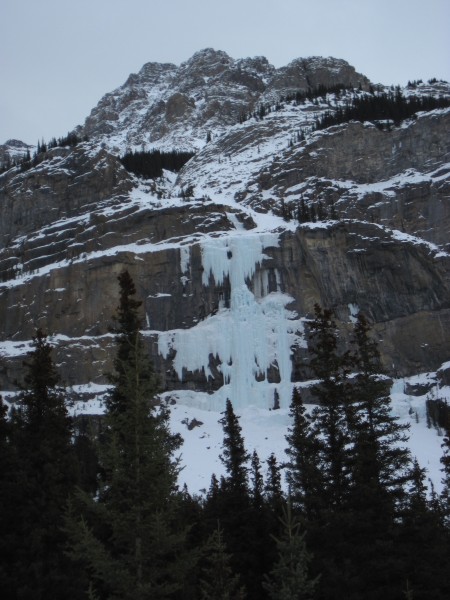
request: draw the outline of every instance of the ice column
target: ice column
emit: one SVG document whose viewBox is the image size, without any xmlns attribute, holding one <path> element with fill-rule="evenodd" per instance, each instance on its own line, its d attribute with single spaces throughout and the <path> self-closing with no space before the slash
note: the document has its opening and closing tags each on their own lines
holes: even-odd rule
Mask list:
<svg viewBox="0 0 450 600">
<path fill-rule="evenodd" d="M 202 243 L 203 284 L 207 287 L 211 282 L 221 286 L 228 276 L 231 290 L 230 308 L 222 308 L 214 315 L 210 316 L 189 330 L 178 330 L 161 333 L 159 337 L 159 349 L 162 356 L 167 356 L 171 348 L 176 351 L 173 365 L 181 379 L 184 369 L 190 371 L 203 370 L 206 376 L 211 376 L 209 366 L 210 354 L 219 358 L 225 384 L 216 395 L 216 400 L 223 405 L 227 397 L 231 399 L 234 406 L 258 405 L 267 408 L 272 406 L 276 387 L 283 406 L 288 406 L 291 392 L 291 348 L 303 330 L 302 324 L 285 306 L 291 301 L 290 297 L 278 291 L 268 294 L 268 283 L 267 276 L 258 277 L 255 282 L 256 297 L 247 284 L 253 277 L 258 266 L 264 260 L 264 248 L 278 245 L 278 234 L 247 234 L 216 238 L 209 238 Z M 268 368 L 276 362 L 279 368 L 281 383 L 269 384 L 266 375 Z"/>
</svg>

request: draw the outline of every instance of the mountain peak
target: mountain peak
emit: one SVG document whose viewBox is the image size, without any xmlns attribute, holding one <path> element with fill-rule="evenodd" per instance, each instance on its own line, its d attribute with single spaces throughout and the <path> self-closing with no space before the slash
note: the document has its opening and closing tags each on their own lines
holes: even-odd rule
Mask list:
<svg viewBox="0 0 450 600">
<path fill-rule="evenodd" d="M 304 92 L 319 86 L 331 87 L 338 84 L 368 89 L 370 82 L 365 76 L 358 73 L 345 60 L 319 57 L 298 58 L 278 70 L 264 57 L 233 59 L 226 52 L 209 47 L 200 50 L 179 66 L 169 63 L 147 62 L 137 74 L 132 74 L 120 88 L 104 96 L 88 117 L 82 132 L 91 138 L 99 138 L 115 151 L 142 145 L 167 149 L 176 148 L 190 151 L 203 147 L 209 131 L 223 132 L 224 128 L 237 123 L 241 115 L 254 111 L 258 104 L 277 99 L 282 95 L 298 91 Z"/>
<path fill-rule="evenodd" d="M 206 48 L 197 52 L 189 59 L 180 65 L 180 72 L 191 71 L 195 71 L 199 76 L 210 77 L 216 75 L 231 67 L 234 61 L 226 52 L 220 50 L 216 50 L 212 48 Z"/>
</svg>

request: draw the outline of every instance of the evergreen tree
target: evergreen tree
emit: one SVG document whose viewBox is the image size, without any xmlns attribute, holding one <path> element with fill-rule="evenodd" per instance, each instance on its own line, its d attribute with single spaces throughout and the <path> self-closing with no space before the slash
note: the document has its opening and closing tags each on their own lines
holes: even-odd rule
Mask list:
<svg viewBox="0 0 450 600">
<path fill-rule="evenodd" d="M 326 219 L 326 212 L 322 202 L 320 201 L 318 201 L 317 206 L 317 219 L 318 221 L 322 221 Z"/>
<path fill-rule="evenodd" d="M 424 600 L 430 597 L 437 600 L 443 600 L 450 596 L 450 582 L 447 576 L 447 572 L 450 559 L 450 542 L 448 532 L 443 528 L 441 511 L 436 511 L 432 503 L 427 500 L 426 470 L 420 467 L 418 460 L 414 459 L 411 470 L 411 479 L 406 502 L 403 512 L 403 517 L 396 540 L 396 551 L 401 557 L 404 577 L 412 587 L 414 600 Z"/>
<path fill-rule="evenodd" d="M 227 399 L 223 418 L 219 421 L 223 428 L 224 433 L 223 448 L 220 458 L 225 467 L 227 475 L 225 482 L 226 488 L 233 492 L 241 494 L 243 498 L 248 499 L 249 495 L 248 482 L 248 469 L 247 464 L 250 457 L 245 448 L 244 441 L 241 433 L 242 429 L 239 424 L 239 419 L 234 412 L 231 401 Z"/>
<path fill-rule="evenodd" d="M 98 479 L 100 472 L 96 442 L 96 437 L 101 434 L 101 422 L 99 417 L 94 417 L 86 415 L 78 415 L 74 420 L 74 449 L 76 456 L 79 470 L 78 477 L 78 484 L 80 488 L 94 495 L 97 491 Z M 100 430 L 96 433 L 97 428 Z"/>
<path fill-rule="evenodd" d="M 278 558 L 269 576 L 265 578 L 263 585 L 271 600 L 305 600 L 313 598 L 318 578 L 311 579 L 309 575 L 309 566 L 312 557 L 306 548 L 305 533 L 299 534 L 300 523 L 294 517 L 290 501 L 288 501 L 283 513 L 281 521 L 283 529 L 283 535 L 280 539 L 276 539 Z"/>
<path fill-rule="evenodd" d="M 410 453 L 406 446 L 408 425 L 400 425 L 390 409 L 389 383 L 382 375 L 382 368 L 377 344 L 370 335 L 370 328 L 365 317 L 359 313 L 354 331 L 353 344 L 356 350 L 354 359 L 357 372 L 352 389 L 354 400 L 354 418 L 351 424 L 355 440 L 356 456 L 354 467 L 355 499 L 365 506 L 372 505 L 373 515 L 382 512 L 386 517 L 389 510 L 392 519 L 394 510 L 401 507 L 405 499 L 405 486 L 410 478 Z"/>
<path fill-rule="evenodd" d="M 250 495 L 247 464 L 251 456 L 246 451 L 238 416 L 235 415 L 231 401 L 227 398 L 226 407 L 220 422 L 223 428 L 224 435 L 222 451 L 220 458 L 225 467 L 226 475 L 220 479 L 220 512 L 217 516 L 224 528 L 225 541 L 234 559 L 234 566 L 237 572 L 241 572 L 242 565 L 248 561 L 249 557 L 247 552 L 249 540 L 244 538 L 243 531 L 247 529 L 249 523 L 248 519 L 250 512 Z"/>
<path fill-rule="evenodd" d="M 277 558 L 277 549 L 275 541 L 281 533 L 282 526 L 281 521 L 285 500 L 281 485 L 281 472 L 275 456 L 273 452 L 266 461 L 268 469 L 264 489 L 264 500 L 266 519 L 266 538 L 265 569 L 262 571 L 263 575 L 262 581 L 264 581 L 264 577 L 273 567 Z"/>
<path fill-rule="evenodd" d="M 252 455 L 251 462 L 251 505 L 249 510 L 247 519 L 248 539 L 248 545 L 247 550 L 248 554 L 247 567 L 250 572 L 247 585 L 250 597 L 255 598 L 260 598 L 264 597 L 262 585 L 263 575 L 268 572 L 272 565 L 274 560 L 274 546 L 271 534 L 276 533 L 273 529 L 273 522 L 275 517 L 271 513 L 271 508 L 266 501 L 264 494 L 264 483 L 258 455 L 255 449 Z"/>
<path fill-rule="evenodd" d="M 279 467 L 274 453 L 272 453 L 267 460 L 268 472 L 264 490 L 266 502 L 271 513 L 276 516 L 279 517 L 281 513 L 281 508 L 284 500 L 281 485 L 281 476 Z"/>
<path fill-rule="evenodd" d="M 119 286 L 119 303 L 116 316 L 114 318 L 116 326 L 113 331 L 116 335 L 116 355 L 114 361 L 115 372 L 109 376 L 111 382 L 114 386 L 110 391 L 106 401 L 106 406 L 108 413 L 120 413 L 127 410 L 131 402 L 128 396 L 129 388 L 133 386 L 134 382 L 130 380 L 130 374 L 135 373 L 139 380 L 139 386 L 147 390 L 148 402 L 155 402 L 154 398 L 158 391 L 159 382 L 152 365 L 145 355 L 142 339 L 140 333 L 141 317 L 139 312 L 142 302 L 135 299 L 136 289 L 133 281 L 127 270 L 118 276 Z"/>
<path fill-rule="evenodd" d="M 206 510 L 209 515 L 220 521 L 224 532 L 224 540 L 228 549 L 232 556 L 231 563 L 233 570 L 240 575 L 249 600 L 260 600 L 262 596 L 261 583 L 262 573 L 266 566 L 266 546 L 265 541 L 268 537 L 264 505 L 256 506 L 249 484 L 249 470 L 247 465 L 250 457 L 246 450 L 239 423 L 239 418 L 235 414 L 230 400 L 226 400 L 226 408 L 220 421 L 223 427 L 224 436 L 222 453 L 220 457 L 225 467 L 226 475 L 222 477 L 214 501 L 217 513 L 213 515 L 211 502 L 207 502 Z M 261 483 L 258 475 L 254 483 L 258 491 L 256 497 L 261 494 Z M 259 458 L 254 464 L 254 473 L 259 471 Z"/>
<path fill-rule="evenodd" d="M 310 219 L 310 213 L 303 197 L 302 196 L 297 212 L 297 218 L 299 223 L 305 223 L 309 221 Z"/>
<path fill-rule="evenodd" d="M 120 297 L 117 320 L 118 326 L 116 337 L 117 353 L 115 364 L 114 387 L 106 404 L 105 429 L 99 449 L 99 456 L 102 473 L 97 501 L 80 493 L 73 503 L 66 527 L 71 535 L 71 549 L 73 558 L 84 563 L 91 582 L 91 590 L 102 598 L 117 598 L 135 600 L 171 598 L 181 589 L 190 563 L 184 551 L 186 536 L 185 524 L 179 522 L 178 508 L 181 496 L 177 491 L 178 461 L 173 458 L 181 443 L 180 437 L 169 433 L 169 412 L 164 406 L 156 407 L 155 395 L 158 391 L 158 382 L 145 351 L 139 330 L 140 320 L 138 314 L 140 303 L 134 300 L 135 287 L 127 271 L 119 275 Z"/>
<path fill-rule="evenodd" d="M 225 544 L 223 538 L 223 533 L 218 523 L 216 528 L 211 534 L 204 549 L 205 560 L 200 579 L 200 598 L 203 600 L 242 600 L 246 597 L 244 589 L 240 582 L 239 576 L 233 573 L 231 565 L 231 556 L 227 553 Z"/>
<path fill-rule="evenodd" d="M 317 514 L 323 504 L 321 500 L 322 483 L 322 477 L 319 467 L 319 442 L 311 428 L 311 424 L 306 415 L 306 411 L 299 390 L 294 387 L 290 409 L 290 415 L 292 424 L 288 431 L 286 438 L 289 445 L 285 452 L 289 456 L 287 464 L 287 480 L 291 502 L 295 510 L 301 514 L 307 521 Z"/>
<path fill-rule="evenodd" d="M 0 528 L 0 577 L 2 597 L 8 600 L 16 597 L 17 582 L 15 560 L 16 553 L 20 545 L 17 535 L 17 501 L 21 496 L 22 492 L 17 479 L 19 466 L 16 448 L 13 438 L 13 431 L 11 421 L 7 418 L 8 408 L 0 394 Z"/>
<path fill-rule="evenodd" d="M 323 310 L 316 303 L 315 308 L 315 319 L 310 323 L 309 348 L 311 355 L 310 366 L 319 383 L 312 386 L 311 391 L 320 406 L 312 412 L 312 422 L 313 432 L 319 444 L 318 463 L 322 476 L 321 488 L 325 505 L 331 511 L 343 505 L 349 489 L 351 453 L 348 446 L 349 442 L 348 421 L 351 410 L 350 404 L 348 375 L 350 371 L 350 359 L 348 351 L 339 353 L 337 328 L 331 310 Z"/>
<path fill-rule="evenodd" d="M 263 477 L 261 473 L 261 467 L 259 458 L 257 453 L 255 449 L 251 458 L 251 483 L 252 481 L 251 498 L 253 507 L 260 510 L 263 505 L 263 496 L 264 484 Z"/>
<path fill-rule="evenodd" d="M 18 471 L 16 480 L 21 492 L 16 499 L 17 544 L 14 569 L 17 585 L 16 592 L 17 598 L 76 597 L 77 586 L 69 584 L 73 571 L 63 552 L 66 541 L 62 528 L 66 503 L 75 486 L 77 469 L 72 443 L 72 421 L 68 415 L 63 392 L 57 387 L 58 377 L 51 358 L 52 349 L 43 331 L 39 329 L 33 339 L 34 348 L 26 364 L 25 386 L 19 397 L 19 406 L 12 419 L 14 442 L 17 448 Z M 72 592 L 66 590 L 69 585 Z"/>
<path fill-rule="evenodd" d="M 440 460 L 442 467 L 443 477 L 442 481 L 443 485 L 443 489 L 441 495 L 441 501 L 445 524 L 450 532 L 450 430 L 450 423 L 442 444 L 443 454 Z"/>
<path fill-rule="evenodd" d="M 351 484 L 346 519 L 346 543 L 352 592 L 355 598 L 375 592 L 387 598 L 397 598 L 400 590 L 399 583 L 408 580 L 414 589 L 414 597 L 420 598 L 419 590 L 430 586 L 432 580 L 437 581 L 434 565 L 439 564 L 437 546 L 441 547 L 438 523 L 428 505 L 425 492 L 424 473 L 415 460 L 412 468 L 407 442 L 406 426 L 400 425 L 390 409 L 389 382 L 383 377 L 379 352 L 365 317 L 359 314 L 352 340 L 355 351 L 353 359 L 356 372 L 350 392 L 353 397 L 352 409 L 348 423 L 354 450 Z M 417 552 L 423 547 L 420 569 L 415 568 Z"/>
<path fill-rule="evenodd" d="M 398 585 L 402 572 L 397 555 L 392 552 L 395 520 L 394 505 L 401 503 L 408 463 L 408 452 L 396 444 L 403 441 L 403 429 L 390 414 L 387 402 L 385 381 L 377 377 L 376 348 L 368 336 L 368 331 L 357 326 L 355 330 L 357 357 L 338 348 L 338 333 L 331 311 L 316 306 L 310 335 L 311 367 L 319 383 L 311 388 L 320 405 L 312 412 L 312 432 L 319 446 L 317 464 L 322 480 L 316 498 L 317 514 L 307 525 L 309 542 L 316 557 L 316 568 L 322 575 L 319 598 L 332 598 L 336 588 L 347 598 L 358 598 L 374 589 L 379 594 Z M 350 380 L 348 376 L 352 368 L 359 372 Z"/>
</svg>

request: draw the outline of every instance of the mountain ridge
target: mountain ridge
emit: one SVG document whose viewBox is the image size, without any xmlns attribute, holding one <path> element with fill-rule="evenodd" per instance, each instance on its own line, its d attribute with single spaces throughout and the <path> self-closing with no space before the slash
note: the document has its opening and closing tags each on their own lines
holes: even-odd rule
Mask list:
<svg viewBox="0 0 450 600">
<path fill-rule="evenodd" d="M 203 146 L 209 130 L 221 131 L 224 127 L 237 123 L 242 112 L 253 110 L 259 102 L 267 102 L 288 91 L 307 90 L 322 85 L 331 85 L 338 81 L 345 85 L 361 86 L 367 90 L 370 84 L 368 79 L 354 70 L 346 61 L 339 59 L 315 57 L 295 59 L 285 67 L 276 70 L 264 56 L 234 60 L 224 52 L 208 48 L 198 52 L 178 67 L 172 64 L 146 63 L 137 74 L 131 75 L 123 85 L 103 97 L 87 118 L 85 124 L 77 128 L 78 134 L 92 137 L 103 136 L 111 149 L 145 145 L 160 148 L 197 149 Z M 192 121 L 190 136 L 183 135 L 181 127 L 177 127 L 177 121 L 182 120 L 185 128 L 187 119 Z M 129 113 L 131 108 L 132 120 Z"/>
</svg>

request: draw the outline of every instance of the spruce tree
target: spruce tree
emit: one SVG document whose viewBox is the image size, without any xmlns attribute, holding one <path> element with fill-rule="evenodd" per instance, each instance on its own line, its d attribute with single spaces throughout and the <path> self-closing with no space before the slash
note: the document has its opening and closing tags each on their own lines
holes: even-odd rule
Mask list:
<svg viewBox="0 0 450 600">
<path fill-rule="evenodd" d="M 235 414 L 230 400 L 226 400 L 226 407 L 220 422 L 223 426 L 224 436 L 222 453 L 220 457 L 225 467 L 226 473 L 221 479 L 215 500 L 217 511 L 215 518 L 220 521 L 224 534 L 224 540 L 228 549 L 232 556 L 231 563 L 233 570 L 240 575 L 249 600 L 260 600 L 262 592 L 261 586 L 262 572 L 266 566 L 266 546 L 265 541 L 268 537 L 264 505 L 256 506 L 249 484 L 249 472 L 248 463 L 251 457 L 246 450 L 238 418 Z M 258 490 L 257 497 L 261 492 L 261 483 L 258 475 L 255 481 L 255 486 Z M 259 459 L 254 461 L 254 472 L 259 470 Z M 211 503 L 206 509 L 211 517 Z"/>
<path fill-rule="evenodd" d="M 268 536 L 265 567 L 262 575 L 266 575 L 272 568 L 275 563 L 277 556 L 277 550 L 275 540 L 281 533 L 281 519 L 283 510 L 285 503 L 285 499 L 281 485 L 281 472 L 275 456 L 273 452 L 266 461 L 268 469 L 264 489 L 264 499 L 266 519 L 266 529 Z"/>
<path fill-rule="evenodd" d="M 389 381 L 383 375 L 379 351 L 365 317 L 359 313 L 351 342 L 354 348 L 353 361 L 355 371 L 350 392 L 352 399 L 352 409 L 348 423 L 353 447 L 352 479 L 348 503 L 349 514 L 347 518 L 346 535 L 347 552 L 349 557 L 349 570 L 352 574 L 352 590 L 356 597 L 376 590 L 379 595 L 395 598 L 400 581 L 413 580 L 407 570 L 409 548 L 400 539 L 406 539 L 406 528 L 410 530 L 409 541 L 414 545 L 413 527 L 405 522 L 406 517 L 416 511 L 421 514 L 420 520 L 428 512 L 422 485 L 423 475 L 418 465 L 411 469 L 411 458 L 406 444 L 408 427 L 400 424 L 390 410 Z M 417 500 L 413 501 L 407 485 L 415 478 L 417 485 Z"/>
<path fill-rule="evenodd" d="M 408 426 L 399 424 L 398 418 L 393 415 L 390 408 L 389 381 L 383 377 L 379 351 L 376 343 L 371 336 L 370 328 L 364 316 L 359 314 L 354 330 L 353 343 L 355 350 L 354 360 L 356 373 L 352 388 L 354 415 L 351 425 L 355 446 L 355 460 L 353 471 L 355 493 L 354 501 L 359 501 L 362 506 L 372 506 L 374 516 L 382 511 L 387 518 L 389 510 L 391 520 L 395 512 L 400 509 L 405 499 L 405 487 L 411 476 L 411 457 L 406 445 Z"/>
<path fill-rule="evenodd" d="M 234 412 L 231 401 L 227 398 L 226 407 L 223 416 L 219 421 L 223 428 L 224 436 L 222 453 L 220 458 L 225 468 L 227 475 L 225 479 L 225 485 L 228 490 L 240 495 L 248 501 L 249 494 L 248 479 L 248 469 L 247 464 L 250 458 L 248 453 L 245 448 L 244 441 L 241 433 L 242 429 L 239 424 L 239 419 Z"/>
<path fill-rule="evenodd" d="M 18 516 L 17 505 L 18 499 L 22 498 L 22 491 L 18 481 L 19 465 L 11 421 L 8 417 L 8 407 L 0 396 L 0 529 L 0 578 L 3 598 L 7 600 L 15 598 L 18 580 L 15 563 L 16 554 L 21 545 L 17 535 L 17 528 L 21 521 Z"/>
<path fill-rule="evenodd" d="M 263 505 L 263 496 L 264 484 L 263 477 L 261 473 L 261 467 L 259 458 L 255 449 L 251 458 L 251 480 L 252 484 L 251 495 L 251 499 L 253 507 L 258 510 L 261 510 Z"/>
<path fill-rule="evenodd" d="M 450 533 L 450 431 L 450 422 L 448 425 L 448 429 L 442 443 L 443 453 L 440 460 L 442 467 L 443 477 L 442 481 L 443 487 L 441 495 L 441 502 L 444 518 L 444 522 Z"/>
<path fill-rule="evenodd" d="M 177 490 L 178 462 L 173 456 L 182 443 L 180 438 L 169 431 L 169 411 L 164 405 L 157 407 L 155 397 L 158 392 L 158 381 L 145 350 L 140 332 L 139 302 L 134 299 L 135 287 L 127 270 L 119 276 L 120 298 L 117 316 L 115 373 L 112 379 L 115 384 L 106 403 L 105 428 L 99 448 L 99 456 L 102 475 L 96 501 L 82 493 L 74 500 L 67 523 L 71 536 L 73 558 L 84 563 L 93 591 L 102 597 L 138 600 L 172 598 L 182 587 L 190 562 L 185 553 L 186 529 L 178 514 L 180 495 Z"/>
<path fill-rule="evenodd" d="M 12 418 L 13 437 L 17 450 L 18 467 L 17 480 L 21 493 L 16 500 L 17 530 L 16 562 L 14 570 L 17 581 L 17 597 L 34 599 L 69 596 L 66 589 L 73 573 L 64 553 L 66 539 L 62 529 L 66 503 L 75 486 L 77 470 L 72 442 L 72 421 L 66 409 L 64 393 L 58 386 L 58 376 L 52 360 L 52 349 L 43 331 L 38 329 L 33 340 L 33 351 L 29 353 L 29 359 L 24 363 L 26 370 L 23 390 L 19 396 L 18 407 Z M 70 588 L 75 598 L 77 587 L 74 583 Z"/>
<path fill-rule="evenodd" d="M 312 413 L 312 422 L 313 434 L 319 445 L 318 462 L 322 478 L 321 486 L 324 504 L 331 512 L 343 505 L 348 493 L 350 477 L 351 451 L 348 446 L 349 442 L 348 420 L 351 412 L 348 377 L 350 370 L 350 357 L 348 351 L 338 352 L 338 330 L 331 310 L 323 309 L 315 304 L 315 319 L 311 322 L 308 348 L 311 354 L 310 367 L 319 382 L 310 388 L 319 405 Z"/>
<path fill-rule="evenodd" d="M 279 466 L 278 466 L 276 457 L 273 452 L 267 460 L 268 471 L 264 489 L 265 499 L 271 513 L 280 516 L 281 514 L 281 507 L 283 503 L 283 494 L 281 486 L 281 475 Z"/>
<path fill-rule="evenodd" d="M 299 390 L 294 387 L 289 414 L 292 422 L 285 440 L 290 444 L 286 450 L 288 457 L 286 465 L 290 499 L 296 512 L 302 515 L 303 519 L 307 521 L 312 519 L 318 512 L 323 503 L 321 496 L 323 482 L 319 466 L 319 441 L 311 427 Z"/>
<path fill-rule="evenodd" d="M 398 535 L 395 540 L 396 544 L 396 553 L 400 555 L 404 578 L 411 584 L 413 592 L 413 598 L 419 600 L 432 597 L 437 600 L 443 600 L 450 596 L 450 582 L 447 576 L 447 572 L 450 559 L 450 543 L 449 536 L 443 525 L 441 512 L 434 507 L 427 497 L 426 470 L 419 465 L 418 460 L 414 459 L 412 464 L 410 482 Z"/>
<path fill-rule="evenodd" d="M 241 583 L 238 575 L 234 574 L 231 565 L 231 556 L 227 551 L 223 538 L 223 532 L 220 527 L 219 523 L 211 534 L 204 548 L 204 564 L 202 569 L 199 584 L 200 600 L 243 600 L 246 596 L 244 588 Z"/>
<path fill-rule="evenodd" d="M 228 398 L 223 416 L 219 421 L 223 428 L 224 434 L 222 452 L 220 458 L 226 470 L 226 475 L 220 480 L 220 513 L 218 517 L 224 529 L 225 541 L 234 558 L 236 567 L 240 561 L 246 562 L 248 558 L 246 550 L 248 539 L 243 539 L 242 529 L 247 528 L 250 509 L 250 493 L 248 475 L 248 463 L 250 456 L 245 448 L 244 439 L 242 435 L 242 429 L 239 423 L 239 417 L 235 415 L 231 402 Z"/>
<path fill-rule="evenodd" d="M 276 533 L 273 529 L 274 516 L 271 512 L 272 507 L 267 502 L 264 493 L 264 481 L 261 471 L 260 461 L 255 449 L 251 459 L 251 490 L 250 495 L 251 503 L 247 518 L 248 542 L 248 570 L 253 574 L 247 584 L 250 597 L 255 598 L 262 598 L 264 594 L 262 583 L 263 577 L 272 566 L 274 558 L 274 544 L 271 536 Z"/>
<path fill-rule="evenodd" d="M 306 547 L 305 532 L 300 534 L 300 524 L 293 513 L 289 499 L 283 511 L 283 516 L 281 520 L 283 533 L 281 537 L 275 540 L 278 552 L 278 558 L 269 575 L 265 577 L 263 586 L 271 600 L 307 600 L 313 598 L 319 577 L 311 578 L 309 574 L 309 567 L 312 557 Z"/>
<path fill-rule="evenodd" d="M 353 355 L 347 350 L 339 349 L 337 328 L 331 312 L 316 306 L 310 334 L 311 368 L 319 383 L 311 388 L 320 405 L 312 412 L 312 433 L 319 446 L 317 465 L 322 480 L 316 498 L 317 514 L 307 522 L 308 539 L 316 556 L 316 569 L 323 574 L 319 592 L 323 598 L 333 597 L 335 588 L 348 598 L 359 597 L 373 589 L 394 589 L 394 582 L 389 578 L 401 573 L 398 558 L 392 551 L 395 519 L 394 506 L 399 506 L 404 498 L 404 484 L 406 480 L 409 456 L 407 450 L 399 444 L 404 441 L 403 429 L 390 414 L 385 380 L 378 378 L 377 350 L 368 334 L 368 328 L 358 325 L 355 329 L 355 345 L 358 351 Z M 353 378 L 349 377 L 351 369 L 358 372 Z"/>
</svg>

